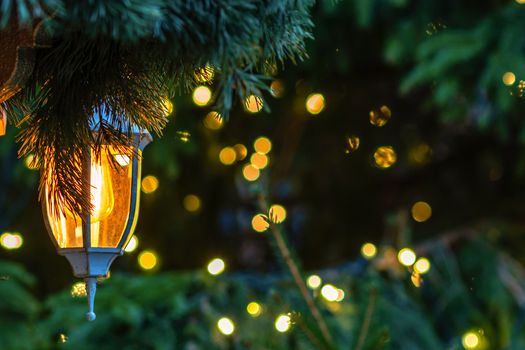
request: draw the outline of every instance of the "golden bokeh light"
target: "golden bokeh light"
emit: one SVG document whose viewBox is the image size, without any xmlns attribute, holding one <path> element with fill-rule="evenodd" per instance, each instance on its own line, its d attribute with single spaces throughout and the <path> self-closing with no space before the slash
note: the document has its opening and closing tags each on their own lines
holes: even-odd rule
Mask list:
<svg viewBox="0 0 525 350">
<path fill-rule="evenodd" d="M 224 318 L 219 319 L 217 323 L 218 328 L 221 333 L 228 336 L 234 333 L 235 327 L 235 326 L 232 320 L 226 317 L 222 317 Z"/>
<path fill-rule="evenodd" d="M 321 289 L 321 293 L 322 297 L 331 302 L 337 301 L 340 296 L 340 293 L 337 288 L 330 284 L 325 284 Z"/>
<path fill-rule="evenodd" d="M 262 312 L 262 306 L 258 303 L 254 301 L 252 302 L 251 302 L 247 305 L 246 309 L 249 315 L 253 317 L 259 317 Z"/>
<path fill-rule="evenodd" d="M 203 121 L 204 126 L 208 129 L 213 130 L 218 130 L 222 128 L 223 126 L 223 121 L 222 117 L 219 112 L 214 111 L 210 111 L 205 117 Z"/>
<path fill-rule="evenodd" d="M 271 151 L 272 147 L 272 143 L 269 138 L 262 136 L 261 136 L 254 141 L 254 148 L 256 152 L 263 154 L 267 154 Z"/>
<path fill-rule="evenodd" d="M 221 274 L 225 269 L 225 261 L 220 258 L 215 258 L 208 263 L 207 269 L 210 274 L 215 276 Z"/>
<path fill-rule="evenodd" d="M 283 82 L 280 80 L 275 80 L 271 83 L 270 88 L 270 93 L 271 93 L 273 97 L 278 98 L 282 97 L 284 94 L 285 88 Z"/>
<path fill-rule="evenodd" d="M 424 143 L 420 143 L 409 149 L 408 158 L 411 164 L 418 165 L 420 166 L 426 164 L 430 159 L 432 155 L 432 149 L 428 144 Z"/>
<path fill-rule="evenodd" d="M 337 296 L 335 301 L 339 302 L 343 301 L 345 296 L 345 292 L 341 289 L 337 288 Z"/>
<path fill-rule="evenodd" d="M 141 188 L 143 193 L 148 194 L 155 192 L 158 188 L 159 187 L 159 183 L 158 179 L 154 176 L 153 175 L 149 175 L 145 177 L 144 177 L 141 183 Z"/>
<path fill-rule="evenodd" d="M 85 282 L 77 282 L 72 285 L 70 293 L 72 297 L 76 298 L 81 297 L 86 297 L 87 295 L 86 285 Z"/>
<path fill-rule="evenodd" d="M 480 339 L 478 335 L 474 332 L 470 331 L 465 333 L 462 337 L 462 344 L 465 349 L 476 349 L 480 343 Z"/>
<path fill-rule="evenodd" d="M 236 159 L 240 161 L 244 160 L 246 158 L 248 151 L 246 147 L 242 144 L 237 144 L 233 146 L 233 147 L 236 153 Z"/>
<path fill-rule="evenodd" d="M 316 275 L 310 275 L 307 279 L 306 281 L 307 285 L 310 289 L 316 289 L 320 287 L 322 283 L 322 280 L 320 276 Z"/>
<path fill-rule="evenodd" d="M 392 114 L 390 108 L 387 106 L 381 106 L 378 110 L 374 110 L 370 111 L 369 115 L 370 119 L 370 123 L 375 126 L 380 127 L 384 126 L 390 119 Z"/>
<path fill-rule="evenodd" d="M 263 101 L 260 97 L 253 95 L 249 95 L 244 102 L 244 106 L 246 110 L 247 111 L 251 113 L 257 113 L 261 111 L 263 107 Z"/>
<path fill-rule="evenodd" d="M 307 111 L 311 114 L 316 115 L 320 113 L 324 110 L 325 106 L 325 97 L 320 93 L 315 93 L 309 95 L 306 100 L 305 106 Z"/>
<path fill-rule="evenodd" d="M 166 97 L 162 99 L 162 106 L 165 116 L 169 116 L 173 113 L 174 109 L 174 106 L 172 101 L 167 97 Z"/>
<path fill-rule="evenodd" d="M 503 74 L 502 79 L 503 83 L 508 86 L 509 86 L 513 85 L 516 81 L 516 77 L 514 73 L 512 72 L 507 72 Z"/>
<path fill-rule="evenodd" d="M 367 259 L 371 259 L 375 257 L 377 253 L 377 247 L 372 243 L 365 243 L 361 248 L 361 253 L 363 257 Z"/>
<path fill-rule="evenodd" d="M 426 273 L 430 270 L 431 266 L 430 261 L 426 258 L 421 258 L 417 260 L 414 265 L 414 269 L 417 273 L 421 274 L 425 274 Z"/>
<path fill-rule="evenodd" d="M 231 147 L 225 147 L 220 151 L 219 155 L 219 159 L 222 164 L 227 165 L 232 165 L 236 160 L 237 155 L 235 149 Z"/>
<path fill-rule="evenodd" d="M 421 276 L 418 272 L 414 271 L 411 275 L 411 281 L 416 288 L 420 288 L 423 283 L 423 280 Z"/>
<path fill-rule="evenodd" d="M 209 104 L 211 100 L 212 94 L 212 93 L 209 87 L 205 86 L 197 86 L 193 92 L 193 102 L 198 106 L 205 106 Z"/>
<path fill-rule="evenodd" d="M 200 209 L 201 205 L 201 201 L 199 197 L 198 196 L 193 194 L 189 194 L 184 197 L 183 202 L 184 208 L 189 212 L 196 212 Z"/>
<path fill-rule="evenodd" d="M 250 160 L 251 164 L 259 169 L 263 169 L 267 167 L 269 163 L 269 158 L 266 154 L 258 153 L 254 153 L 250 158 Z"/>
<path fill-rule="evenodd" d="M 8 232 L 6 232 L 1 235 L 0 236 L 0 244 L 4 249 L 11 250 L 15 250 L 20 248 L 23 244 L 23 238 L 21 234 L 16 232 L 12 233 Z"/>
<path fill-rule="evenodd" d="M 515 3 L 521 4 L 525 4 L 525 0 L 514 0 L 517 2 Z"/>
<path fill-rule="evenodd" d="M 269 228 L 269 224 L 266 219 L 264 215 L 260 214 L 258 214 L 252 217 L 251 225 L 254 231 L 259 232 L 264 232 Z"/>
<path fill-rule="evenodd" d="M 403 265 L 408 267 L 414 264 L 416 260 L 416 255 L 415 253 L 412 249 L 408 248 L 403 248 L 398 252 L 398 256 L 397 257 L 399 262 Z"/>
<path fill-rule="evenodd" d="M 207 65 L 204 67 L 199 69 L 194 73 L 195 79 L 197 82 L 202 83 L 208 83 L 212 82 L 215 74 L 215 71 L 213 67 L 209 65 Z"/>
<path fill-rule="evenodd" d="M 358 149 L 360 145 L 360 139 L 358 136 L 352 135 L 353 136 L 349 136 L 346 138 L 345 147 L 345 153 L 348 154 L 352 153 L 358 150 Z"/>
<path fill-rule="evenodd" d="M 411 211 L 412 217 L 416 222 L 424 222 L 428 220 L 431 216 L 432 214 L 432 209 L 431 207 L 428 203 L 421 201 L 415 203 L 412 207 Z"/>
<path fill-rule="evenodd" d="M 36 163 L 36 159 L 35 155 L 31 154 L 24 159 L 24 163 L 27 169 L 34 170 L 38 170 L 39 168 L 37 164 Z"/>
<path fill-rule="evenodd" d="M 289 315 L 281 314 L 276 318 L 275 324 L 275 328 L 278 332 L 283 333 L 289 331 L 291 327 L 291 319 Z"/>
<path fill-rule="evenodd" d="M 179 139 L 180 140 L 185 143 L 187 143 L 190 139 L 191 135 L 188 131 L 182 130 L 178 131 L 177 130 L 176 134 Z"/>
<path fill-rule="evenodd" d="M 243 174 L 244 178 L 248 181 L 255 181 L 259 178 L 260 174 L 260 170 L 256 167 L 251 164 L 248 164 L 243 167 Z"/>
<path fill-rule="evenodd" d="M 139 242 L 139 241 L 136 235 L 132 236 L 125 248 L 124 250 L 126 253 L 130 253 L 136 250 L 138 246 Z"/>
<path fill-rule="evenodd" d="M 153 269 L 157 266 L 158 262 L 158 259 L 156 253 L 150 250 L 145 250 L 140 253 L 137 259 L 140 267 L 145 270 L 149 270 Z"/>
<path fill-rule="evenodd" d="M 394 150 L 391 146 L 382 146 L 378 148 L 377 149 L 374 154 L 374 159 L 375 163 L 379 168 L 386 169 L 390 167 L 396 162 L 397 158 L 397 156 Z"/>
<path fill-rule="evenodd" d="M 287 212 L 285 208 L 281 205 L 277 204 L 275 204 L 270 207 L 269 212 L 269 216 L 271 221 L 278 224 L 281 223 L 285 221 L 287 216 Z"/>
<path fill-rule="evenodd" d="M 58 343 L 66 343 L 68 340 L 68 338 L 65 334 L 61 333 L 60 333 L 58 337 Z"/>
</svg>

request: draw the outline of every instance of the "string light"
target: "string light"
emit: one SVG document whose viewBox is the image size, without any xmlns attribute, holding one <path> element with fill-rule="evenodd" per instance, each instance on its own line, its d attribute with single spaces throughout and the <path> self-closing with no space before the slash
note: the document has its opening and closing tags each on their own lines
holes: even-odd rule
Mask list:
<svg viewBox="0 0 525 350">
<path fill-rule="evenodd" d="M 348 154 L 355 152 L 359 148 L 360 144 L 360 139 L 358 136 L 352 135 L 353 136 L 348 136 L 346 139 L 345 149 L 345 153 Z"/>
<path fill-rule="evenodd" d="M 266 168 L 269 162 L 269 159 L 267 155 L 259 153 L 254 153 L 250 158 L 250 160 L 251 164 L 259 169 L 263 169 Z"/>
<path fill-rule="evenodd" d="M 257 317 L 261 314 L 262 310 L 262 308 L 260 304 L 254 301 L 252 302 L 251 302 L 247 305 L 246 309 L 249 315 L 253 317 Z"/>
<path fill-rule="evenodd" d="M 208 263 L 207 269 L 210 274 L 215 276 L 221 274 L 225 269 L 225 262 L 220 258 L 215 258 Z"/>
<path fill-rule="evenodd" d="M 370 123 L 375 126 L 380 127 L 384 126 L 390 119 L 392 114 L 390 108 L 387 106 L 381 106 L 378 110 L 374 110 L 370 111 L 369 115 L 370 119 Z"/>
<path fill-rule="evenodd" d="M 430 261 L 426 258 L 421 258 L 417 260 L 414 265 L 414 270 L 420 274 L 424 274 L 428 272 L 430 270 L 431 266 Z"/>
<path fill-rule="evenodd" d="M 234 148 L 230 147 L 225 147 L 220 151 L 219 155 L 219 159 L 221 163 L 225 165 L 229 165 L 233 164 L 236 160 L 236 152 Z"/>
<path fill-rule="evenodd" d="M 432 214 L 432 209 L 431 207 L 428 203 L 421 201 L 415 203 L 412 207 L 411 211 L 412 217 L 416 222 L 424 222 L 428 220 L 431 216 Z"/>
<path fill-rule="evenodd" d="M 222 128 L 223 126 L 223 121 L 222 117 L 219 113 L 215 111 L 210 111 L 205 117 L 203 121 L 204 126 L 209 129 L 212 130 L 218 130 Z"/>
<path fill-rule="evenodd" d="M 322 280 L 320 276 L 316 275 L 312 275 L 308 277 L 306 283 L 307 281 L 307 286 L 311 289 L 315 289 L 319 288 L 322 283 Z"/>
<path fill-rule="evenodd" d="M 35 155 L 31 154 L 25 158 L 24 163 L 27 169 L 32 170 L 38 170 L 39 168 L 35 160 Z"/>
<path fill-rule="evenodd" d="M 196 80 L 201 83 L 207 83 L 212 82 L 215 74 L 215 71 L 213 67 L 209 65 L 207 65 L 203 68 L 198 69 L 194 74 Z"/>
<path fill-rule="evenodd" d="M 516 77 L 514 73 L 512 72 L 507 72 L 503 74 L 502 79 L 503 83 L 508 86 L 510 86 L 514 84 L 516 80 Z"/>
<path fill-rule="evenodd" d="M 390 167 L 396 162 L 397 158 L 397 156 L 395 152 L 391 146 L 382 146 L 378 148 L 377 149 L 374 154 L 374 158 L 376 165 L 380 168 L 385 169 Z"/>
<path fill-rule="evenodd" d="M 124 250 L 125 252 L 130 253 L 134 251 L 135 251 L 138 246 L 139 241 L 137 237 L 134 235 L 133 235 L 126 246 Z"/>
<path fill-rule="evenodd" d="M 11 250 L 19 249 L 23 244 L 23 237 L 18 233 L 14 233 L 6 232 L 1 235 L 0 236 L 0 244 L 4 249 Z"/>
<path fill-rule="evenodd" d="M 367 259 L 371 259 L 375 257 L 377 253 L 377 249 L 375 245 L 371 243 L 365 243 L 361 248 L 361 255 Z"/>
<path fill-rule="evenodd" d="M 70 292 L 72 297 L 75 298 L 81 297 L 85 297 L 87 296 L 87 292 L 85 282 L 78 282 L 74 284 L 73 284 Z"/>
<path fill-rule="evenodd" d="M 272 143 L 269 138 L 262 136 L 261 136 L 254 141 L 254 148 L 257 153 L 266 154 L 267 154 L 271 151 L 272 147 Z"/>
<path fill-rule="evenodd" d="M 324 110 L 325 106 L 325 97 L 320 93 L 313 93 L 315 94 L 311 94 L 307 97 L 305 107 L 306 105 L 306 110 L 311 114 L 316 115 L 320 113 Z"/>
<path fill-rule="evenodd" d="M 284 222 L 287 216 L 287 212 L 285 208 L 281 205 L 277 204 L 275 204 L 270 207 L 269 212 L 270 220 L 273 222 L 278 224 Z"/>
<path fill-rule="evenodd" d="M 403 265 L 409 267 L 407 266 L 411 266 L 415 263 L 416 259 L 416 255 L 414 251 L 412 249 L 408 248 L 404 248 L 399 251 L 397 258 L 398 256 L 398 261 Z"/>
<path fill-rule="evenodd" d="M 206 86 L 199 86 L 197 87 L 196 87 L 193 93 L 193 99 L 194 103 L 198 106 L 204 106 L 208 105 L 211 99 L 212 95 L 212 93 L 210 89 Z"/>
<path fill-rule="evenodd" d="M 188 194 L 190 195 L 185 196 L 183 200 L 183 204 L 185 209 L 189 212 L 196 212 L 200 209 L 201 205 L 201 201 L 199 197 L 193 194 Z"/>
<path fill-rule="evenodd" d="M 217 323 L 218 328 L 221 333 L 228 336 L 234 333 L 235 327 L 235 326 L 232 320 L 226 317 L 222 317 L 224 318 L 219 319 Z"/>
<path fill-rule="evenodd" d="M 68 340 L 68 338 L 65 334 L 61 333 L 60 333 L 58 337 L 58 343 L 66 343 Z"/>
<path fill-rule="evenodd" d="M 260 170 L 256 167 L 251 164 L 248 164 L 243 167 L 243 175 L 246 180 L 251 182 L 255 181 L 259 178 L 260 174 Z"/>
<path fill-rule="evenodd" d="M 174 109 L 174 106 L 172 102 L 169 98 L 166 97 L 162 99 L 162 105 L 165 116 L 168 116 L 172 114 Z"/>
<path fill-rule="evenodd" d="M 422 287 L 421 286 L 423 281 L 420 274 L 418 272 L 414 271 L 411 275 L 411 281 L 416 288 Z"/>
<path fill-rule="evenodd" d="M 245 108 L 248 112 L 253 113 L 257 113 L 261 111 L 263 107 L 263 101 L 260 97 L 253 95 L 249 95 L 246 99 L 244 103 Z"/>
<path fill-rule="evenodd" d="M 276 318 L 275 325 L 275 327 L 277 331 L 283 333 L 289 331 L 291 327 L 291 319 L 289 315 L 281 314 Z"/>
<path fill-rule="evenodd" d="M 156 253 L 150 250 L 145 250 L 140 253 L 137 259 L 140 267 L 145 270 L 150 270 L 154 269 L 157 265 L 158 263 L 158 259 Z"/>
<path fill-rule="evenodd" d="M 270 88 L 270 93 L 271 93 L 273 97 L 278 98 L 282 97 L 284 94 L 285 89 L 283 84 L 282 81 L 278 80 L 275 80 L 271 83 Z"/>
<path fill-rule="evenodd" d="M 462 337 L 462 344 L 465 349 L 476 349 L 478 346 L 480 342 L 479 335 L 474 332 L 470 331 L 465 333 Z"/>
<path fill-rule="evenodd" d="M 247 155 L 248 152 L 246 146 L 245 146 L 242 144 L 237 144 L 233 146 L 233 147 L 236 153 L 236 159 L 240 161 L 245 159 Z"/>
<path fill-rule="evenodd" d="M 264 232 L 269 228 L 269 224 L 265 218 L 262 214 L 256 214 L 252 219 L 251 224 L 253 229 L 257 232 Z"/>
<path fill-rule="evenodd" d="M 337 288 L 330 284 L 325 284 L 321 289 L 321 293 L 322 297 L 331 302 L 336 301 L 339 297 L 339 293 Z"/>
<path fill-rule="evenodd" d="M 155 192 L 158 189 L 159 183 L 158 179 L 154 176 L 153 175 L 149 175 L 145 177 L 144 177 L 141 183 L 141 188 L 143 193 L 148 194 Z"/>
<path fill-rule="evenodd" d="M 187 143 L 190 139 L 191 135 L 188 131 L 184 130 L 179 130 L 181 131 L 177 131 L 176 134 L 179 139 L 180 140 L 185 143 Z"/>
</svg>

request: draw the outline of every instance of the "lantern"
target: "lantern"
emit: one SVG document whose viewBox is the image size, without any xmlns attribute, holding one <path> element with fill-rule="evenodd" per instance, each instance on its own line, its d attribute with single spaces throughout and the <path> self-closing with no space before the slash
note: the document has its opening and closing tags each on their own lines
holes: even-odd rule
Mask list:
<svg viewBox="0 0 525 350">
<path fill-rule="evenodd" d="M 141 166 L 141 152 L 151 140 L 151 135 L 146 131 L 133 128 L 133 144 L 127 150 L 117 149 L 109 144 L 101 144 L 99 154 L 95 154 L 94 149 L 88 150 L 85 157 L 81 162 L 85 193 L 89 198 L 91 210 L 79 215 L 72 212 L 58 201 L 49 196 L 49 191 L 46 186 L 46 198 L 42 202 L 43 213 L 48 232 L 59 254 L 65 256 L 71 265 L 75 276 L 85 280 L 88 300 L 88 309 L 87 317 L 90 321 L 95 319 L 94 304 L 97 277 L 107 276 L 110 266 L 116 257 L 123 254 L 124 249 L 131 238 L 137 221 L 139 205 L 139 193 Z M 101 119 L 108 119 L 105 115 Z"/>
</svg>

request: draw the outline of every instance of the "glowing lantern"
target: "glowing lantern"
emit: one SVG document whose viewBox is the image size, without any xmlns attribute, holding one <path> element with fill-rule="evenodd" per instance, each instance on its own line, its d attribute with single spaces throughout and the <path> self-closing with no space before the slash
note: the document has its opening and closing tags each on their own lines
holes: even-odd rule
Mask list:
<svg viewBox="0 0 525 350">
<path fill-rule="evenodd" d="M 94 304 L 97 277 L 107 277 L 111 265 L 115 258 L 122 254 L 132 236 L 137 221 L 138 213 L 141 164 L 141 152 L 152 139 L 149 133 L 134 127 L 132 131 L 133 143 L 128 149 L 117 149 L 109 144 L 101 144 L 100 154 L 96 155 L 93 149 L 80 161 L 83 177 L 84 196 L 90 199 L 91 210 L 77 215 L 63 205 L 63 200 L 54 198 L 46 185 L 46 196 L 42 203 L 44 218 L 48 232 L 59 254 L 65 256 L 71 265 L 75 276 L 84 279 L 86 283 L 89 311 L 86 316 L 90 321 L 95 319 Z M 108 123 L 108 117 L 95 114 L 95 118 Z M 96 134 L 98 128 L 94 126 L 93 130 Z"/>
</svg>

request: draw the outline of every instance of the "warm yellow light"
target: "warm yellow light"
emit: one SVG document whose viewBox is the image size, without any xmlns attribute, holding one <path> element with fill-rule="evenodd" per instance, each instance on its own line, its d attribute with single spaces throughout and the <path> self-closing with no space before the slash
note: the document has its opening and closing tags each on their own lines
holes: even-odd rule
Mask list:
<svg viewBox="0 0 525 350">
<path fill-rule="evenodd" d="M 359 148 L 360 144 L 360 139 L 358 136 L 352 135 L 353 136 L 348 136 L 346 139 L 346 144 L 345 153 L 348 154 L 355 152 Z"/>
<path fill-rule="evenodd" d="M 516 80 L 516 77 L 514 73 L 512 72 L 507 72 L 503 74 L 502 79 L 503 83 L 508 86 L 510 86 L 514 84 Z"/>
<path fill-rule="evenodd" d="M 233 164 L 236 160 L 236 152 L 234 148 L 230 147 L 225 147 L 220 151 L 219 155 L 219 159 L 221 163 L 225 165 L 229 165 Z"/>
<path fill-rule="evenodd" d="M 462 343 L 464 348 L 467 349 L 476 349 L 478 346 L 480 342 L 479 336 L 474 332 L 469 332 L 465 333 L 462 337 Z"/>
<path fill-rule="evenodd" d="M 88 294 L 87 293 L 85 282 L 78 282 L 74 284 L 73 285 L 71 289 L 71 296 L 75 298 L 78 297 L 84 297 Z"/>
<path fill-rule="evenodd" d="M 270 140 L 267 137 L 261 136 L 254 141 L 254 147 L 255 151 L 262 154 L 266 154 L 270 152 L 272 148 L 272 144 Z"/>
<path fill-rule="evenodd" d="M 413 219 L 418 222 L 424 222 L 428 220 L 431 216 L 432 214 L 432 210 L 431 206 L 427 203 L 422 201 L 419 201 L 413 205 L 411 211 Z"/>
<path fill-rule="evenodd" d="M 190 194 L 184 197 L 183 204 L 185 209 L 190 212 L 195 212 L 199 210 L 201 206 L 201 201 L 199 197 L 193 194 Z"/>
<path fill-rule="evenodd" d="M 277 98 L 283 97 L 285 88 L 283 82 L 279 80 L 275 80 L 271 83 L 270 88 L 271 95 Z"/>
<path fill-rule="evenodd" d="M 397 158 L 397 156 L 394 150 L 391 146 L 382 146 L 378 148 L 377 149 L 374 154 L 374 158 L 376 165 L 380 168 L 385 169 L 390 167 L 396 162 Z"/>
<path fill-rule="evenodd" d="M 221 129 L 223 125 L 223 121 L 222 117 L 218 112 L 212 111 L 207 114 L 203 122 L 205 127 L 211 130 L 217 130 Z"/>
<path fill-rule="evenodd" d="M 212 81 L 214 77 L 215 73 L 214 69 L 211 65 L 207 65 L 203 68 L 199 69 L 195 72 L 195 78 L 198 82 L 203 83 L 208 83 Z"/>
<path fill-rule="evenodd" d="M 384 126 L 390 119 L 391 117 L 391 111 L 389 107 L 387 106 L 381 106 L 379 110 L 374 110 L 370 111 L 369 115 L 370 119 L 370 123 L 375 126 L 380 127 Z"/>
<path fill-rule="evenodd" d="M 332 301 L 330 302 L 336 301 L 339 297 L 339 292 L 337 288 L 330 284 L 325 284 L 321 289 L 321 295 L 328 301 Z"/>
<path fill-rule="evenodd" d="M 263 107 L 263 101 L 260 97 L 253 95 L 249 95 L 246 99 L 244 103 L 245 107 L 246 110 L 251 113 L 257 113 L 261 111 Z"/>
<path fill-rule="evenodd" d="M 275 327 L 277 331 L 283 333 L 289 331 L 291 327 L 291 319 L 289 315 L 281 314 L 276 319 L 275 323 Z"/>
<path fill-rule="evenodd" d="M 247 155 L 247 148 L 242 144 L 237 144 L 233 146 L 233 147 L 236 153 L 236 159 L 240 161 L 245 159 Z"/>
<path fill-rule="evenodd" d="M 178 131 L 177 130 L 176 134 L 179 139 L 180 140 L 185 143 L 187 143 L 190 139 L 191 135 L 188 131 L 182 130 Z"/>
<path fill-rule="evenodd" d="M 323 95 L 319 93 L 315 93 L 309 95 L 306 100 L 306 109 L 309 113 L 314 115 L 318 114 L 324 110 L 325 106 L 325 99 Z"/>
<path fill-rule="evenodd" d="M 206 86 L 199 86 L 197 87 L 196 87 L 193 93 L 193 99 L 194 103 L 198 106 L 204 106 L 208 105 L 211 99 L 212 95 L 212 93 L 210 89 Z"/>
<path fill-rule="evenodd" d="M 252 219 L 251 224 L 253 229 L 257 232 L 263 232 L 267 230 L 269 226 L 269 224 L 265 218 L 262 214 L 256 214 Z"/>
<path fill-rule="evenodd" d="M 140 267 L 145 270 L 150 270 L 156 267 L 158 262 L 158 260 L 157 256 L 154 252 L 149 250 L 144 250 L 146 251 L 141 252 L 138 257 L 138 262 Z"/>
<path fill-rule="evenodd" d="M 19 249 L 23 244 L 23 240 L 22 236 L 18 233 L 12 233 L 6 232 L 1 235 L 0 236 L 0 245 L 4 248 L 8 250 L 12 250 Z"/>
<path fill-rule="evenodd" d="M 38 170 L 39 168 L 36 164 L 35 156 L 32 153 L 25 158 L 24 163 L 26 167 L 27 168 L 31 170 Z"/>
<path fill-rule="evenodd" d="M 129 156 L 127 155 L 120 154 L 116 154 L 114 157 L 116 162 L 122 167 L 125 167 L 129 165 L 131 160 Z"/>
<path fill-rule="evenodd" d="M 249 314 L 253 317 L 258 317 L 261 313 L 262 312 L 262 308 L 260 304 L 256 302 L 251 302 L 247 305 L 246 309 L 248 313 Z"/>
<path fill-rule="evenodd" d="M 275 204 L 271 206 L 269 210 L 270 220 L 275 223 L 281 223 L 285 220 L 287 216 L 287 212 L 285 208 L 283 206 L 276 204 Z"/>
<path fill-rule="evenodd" d="M 316 275 L 312 275 L 308 277 L 306 282 L 308 287 L 312 289 L 316 289 L 319 288 L 322 282 L 322 280 L 320 276 Z"/>
<path fill-rule="evenodd" d="M 60 333 L 58 337 L 58 343 L 66 343 L 68 340 L 68 338 L 65 334 L 61 333 Z"/>
<path fill-rule="evenodd" d="M 135 251 L 138 246 L 139 241 L 137 237 L 136 236 L 132 236 L 125 248 L 124 251 L 128 253 Z"/>
<path fill-rule="evenodd" d="M 222 273 L 224 271 L 225 267 L 225 263 L 222 259 L 218 258 L 216 258 L 209 262 L 209 263 L 207 267 L 208 272 L 212 275 L 218 275 Z"/>
<path fill-rule="evenodd" d="M 145 177 L 144 177 L 141 183 L 141 188 L 143 193 L 147 194 L 155 192 L 158 189 L 159 183 L 158 179 L 154 176 L 153 175 L 149 175 Z"/>
<path fill-rule="evenodd" d="M 254 153 L 250 158 L 250 160 L 251 164 L 259 169 L 263 169 L 266 168 L 269 162 L 268 156 L 264 154 L 258 153 Z"/>
<path fill-rule="evenodd" d="M 416 255 L 414 251 L 412 249 L 408 248 L 402 248 L 398 253 L 398 260 L 402 265 L 406 266 L 410 266 L 414 264 L 416 260 Z"/>
<path fill-rule="evenodd" d="M 217 326 L 220 332 L 225 335 L 232 335 L 235 329 L 235 326 L 232 320 L 226 317 L 222 317 L 224 318 L 219 319 L 217 323 Z"/>
<path fill-rule="evenodd" d="M 426 258 L 421 258 L 417 260 L 414 265 L 414 270 L 420 274 L 424 274 L 428 272 L 429 271 L 431 266 L 430 261 Z"/>
<path fill-rule="evenodd" d="M 174 109 L 174 106 L 172 102 L 169 98 L 166 97 L 162 99 L 162 105 L 165 116 L 168 116 L 172 114 Z"/>
<path fill-rule="evenodd" d="M 343 301 L 343 300 L 345 296 L 345 292 L 341 289 L 337 288 L 337 296 L 335 301 L 339 302 Z"/>
<path fill-rule="evenodd" d="M 414 286 L 418 288 L 422 286 L 423 280 L 421 276 L 418 272 L 414 271 L 411 276 L 411 280 Z"/>
<path fill-rule="evenodd" d="M 250 164 L 243 166 L 243 174 L 244 178 L 248 181 L 255 181 L 259 178 L 260 174 L 260 170 L 256 167 L 251 164 Z"/>
<path fill-rule="evenodd" d="M 517 0 L 515 1 L 519 4 L 525 4 L 525 0 Z"/>
<path fill-rule="evenodd" d="M 365 243 L 361 248 L 361 254 L 367 259 L 371 259 L 376 256 L 377 252 L 377 249 L 375 245 L 371 243 Z"/>
<path fill-rule="evenodd" d="M 112 182 L 110 172 L 110 168 L 98 162 L 92 162 L 91 167 L 91 188 L 90 186 L 92 202 L 91 203 L 93 207 L 91 212 L 90 219 L 92 224 L 99 222 L 104 219 L 107 218 L 113 209 L 115 200 L 113 195 Z M 92 242 L 92 246 L 98 246 L 98 239 L 92 235 L 91 238 Z"/>
</svg>

